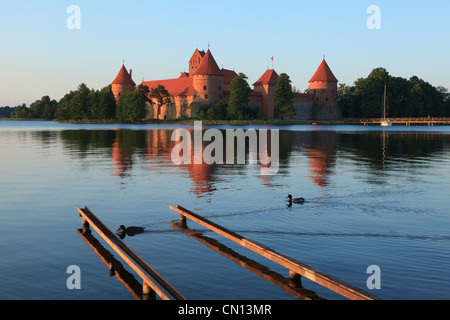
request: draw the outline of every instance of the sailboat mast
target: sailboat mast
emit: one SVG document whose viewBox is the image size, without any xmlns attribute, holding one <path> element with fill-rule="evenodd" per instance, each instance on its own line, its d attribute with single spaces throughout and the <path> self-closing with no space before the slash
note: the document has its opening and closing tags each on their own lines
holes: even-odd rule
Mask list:
<svg viewBox="0 0 450 320">
<path fill-rule="evenodd" d="M 383 119 L 387 118 L 386 117 L 386 84 L 384 87 L 384 93 L 383 108 Z"/>
</svg>

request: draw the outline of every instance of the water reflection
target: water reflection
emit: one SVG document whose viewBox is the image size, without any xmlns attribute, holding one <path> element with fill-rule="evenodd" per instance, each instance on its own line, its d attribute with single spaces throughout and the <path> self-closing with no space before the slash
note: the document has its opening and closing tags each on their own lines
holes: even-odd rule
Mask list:
<svg viewBox="0 0 450 320">
<path fill-rule="evenodd" d="M 294 281 L 293 279 L 287 278 L 265 266 L 231 249 L 215 239 L 206 236 L 200 231 L 188 228 L 186 225 L 178 221 L 173 221 L 169 223 L 173 229 L 180 230 L 184 232 L 186 236 L 195 239 L 206 246 L 207 248 L 216 252 L 223 256 L 248 270 L 257 276 L 267 280 L 279 287 L 284 291 L 296 297 L 301 300 L 325 300 L 312 291 L 303 287 L 300 280 Z"/>
<path fill-rule="evenodd" d="M 313 184 L 322 188 L 329 186 L 333 181 L 338 155 L 344 159 L 351 159 L 356 166 L 364 166 L 364 170 L 375 176 L 380 172 L 394 168 L 407 159 L 411 161 L 432 157 L 437 153 L 445 152 L 450 144 L 450 136 L 437 133 L 393 132 L 373 132 L 341 133 L 334 131 L 280 131 L 280 167 L 278 175 L 291 175 L 292 166 L 291 161 L 307 159 L 310 180 Z M 161 172 L 170 167 L 168 172 L 188 176 L 192 182 L 191 192 L 199 197 L 213 194 L 221 178 L 229 173 L 243 175 L 248 173 L 248 169 L 261 164 L 228 164 L 194 164 L 193 153 L 191 164 L 175 165 L 171 159 L 172 148 L 179 142 L 170 141 L 173 130 L 137 130 L 117 129 L 115 130 L 68 130 L 60 131 L 60 137 L 66 150 L 71 150 L 70 154 L 84 159 L 93 154 L 110 157 L 113 167 L 113 175 L 122 179 L 130 176 L 137 165 L 144 170 Z M 41 132 L 32 133 L 44 144 L 55 143 L 56 137 L 55 133 Z M 261 176 L 258 170 L 254 172 L 263 186 L 272 187 L 276 176 Z M 203 149 L 211 142 L 203 142 Z M 246 150 L 248 159 L 248 146 Z"/>
</svg>

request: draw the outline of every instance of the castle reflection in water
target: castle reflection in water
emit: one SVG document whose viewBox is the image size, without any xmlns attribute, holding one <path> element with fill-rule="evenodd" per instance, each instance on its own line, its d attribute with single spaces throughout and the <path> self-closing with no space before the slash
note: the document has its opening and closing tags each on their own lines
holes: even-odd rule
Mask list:
<svg viewBox="0 0 450 320">
<path fill-rule="evenodd" d="M 375 176 L 390 165 L 389 158 L 396 160 L 418 157 L 431 157 L 437 152 L 441 152 L 450 145 L 449 137 L 440 135 L 436 133 L 423 133 L 418 135 L 413 132 L 409 133 L 384 132 L 376 131 L 371 132 L 345 133 L 334 131 L 308 131 L 280 130 L 279 153 L 279 169 L 278 174 L 271 176 L 260 175 L 259 167 L 255 170 L 255 174 L 264 186 L 271 187 L 278 175 L 289 175 L 296 174 L 289 171 L 293 163 L 300 161 L 302 166 L 307 166 L 308 177 L 313 184 L 319 187 L 325 187 L 329 185 L 336 168 L 337 158 L 350 158 L 362 165 Z M 243 174 L 259 164 L 224 164 L 190 164 L 177 165 L 172 162 L 171 155 L 172 149 L 179 141 L 171 141 L 171 136 L 174 129 L 160 129 L 138 130 L 119 129 L 115 130 L 67 130 L 61 131 L 61 137 L 66 147 L 76 150 L 79 156 L 95 153 L 104 156 L 111 154 L 114 175 L 122 179 L 132 176 L 134 167 L 160 173 L 188 175 L 192 182 L 191 192 L 199 196 L 213 193 L 223 177 L 229 174 Z M 204 142 L 203 147 L 207 146 L 211 142 Z"/>
<path fill-rule="evenodd" d="M 115 130 L 116 135 L 112 143 L 112 159 L 114 171 L 114 175 L 123 178 L 129 176 L 133 169 L 137 156 L 142 158 L 148 166 L 148 170 L 158 170 L 165 166 L 178 166 L 180 174 L 187 174 L 193 183 L 192 192 L 199 196 L 213 192 L 219 176 L 226 170 L 231 170 L 233 166 L 239 166 L 245 170 L 245 165 L 207 164 L 193 164 L 193 154 L 191 164 L 176 165 L 172 163 L 171 154 L 173 148 L 177 142 L 171 141 L 172 130 L 156 130 L 137 131 Z M 282 131 L 280 137 L 280 164 L 288 162 L 291 151 L 296 149 L 306 154 L 309 160 L 310 178 L 317 186 L 325 186 L 327 182 L 327 177 L 332 171 L 334 165 L 338 139 L 336 132 L 286 132 Z M 267 175 L 259 175 L 262 184 L 270 186 L 273 176 Z M 204 141 L 203 148 L 210 143 Z"/>
</svg>

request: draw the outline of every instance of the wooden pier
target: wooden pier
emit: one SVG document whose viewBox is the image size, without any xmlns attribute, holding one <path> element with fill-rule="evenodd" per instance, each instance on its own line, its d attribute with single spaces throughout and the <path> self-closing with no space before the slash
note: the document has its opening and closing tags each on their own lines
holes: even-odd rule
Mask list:
<svg viewBox="0 0 450 320">
<path fill-rule="evenodd" d="M 407 126 L 414 125 L 425 125 L 429 126 L 440 125 L 450 125 L 450 118 L 446 117 L 416 117 L 414 118 L 389 118 L 389 119 L 393 125 L 403 125 Z M 348 121 L 347 124 L 353 124 L 357 123 L 365 125 L 372 125 L 376 124 L 379 125 L 383 119 L 379 118 L 371 118 L 369 119 L 360 119 L 357 121 Z"/>
<path fill-rule="evenodd" d="M 98 233 L 111 247 L 114 251 L 118 253 L 121 257 L 143 280 L 142 290 L 144 295 L 151 295 L 154 291 L 162 300 L 187 300 L 181 294 L 133 251 L 115 234 L 110 230 L 86 207 L 82 209 L 77 206 L 77 209 L 83 219 L 83 228 L 80 232 L 80 234 L 89 234 L 91 225 Z"/>
<path fill-rule="evenodd" d="M 380 298 L 372 294 L 351 285 L 311 267 L 288 257 L 280 254 L 268 247 L 246 238 L 222 227 L 209 220 L 178 205 L 175 207 L 170 204 L 170 208 L 180 214 L 180 224 L 186 227 L 186 219 L 189 219 L 246 248 L 288 269 L 289 271 L 289 278 L 294 282 L 298 282 L 302 276 L 307 278 L 351 300 L 380 300 Z"/>
</svg>

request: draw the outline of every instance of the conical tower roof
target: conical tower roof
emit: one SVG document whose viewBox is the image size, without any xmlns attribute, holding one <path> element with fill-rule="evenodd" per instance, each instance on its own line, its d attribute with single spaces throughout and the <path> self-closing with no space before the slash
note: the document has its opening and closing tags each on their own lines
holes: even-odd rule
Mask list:
<svg viewBox="0 0 450 320">
<path fill-rule="evenodd" d="M 335 77 L 330 68 L 326 62 L 324 58 L 322 62 L 309 82 L 321 81 L 334 82 L 338 82 L 337 78 Z"/>
<path fill-rule="evenodd" d="M 195 75 L 222 75 L 221 71 L 216 62 L 209 49 L 204 56 L 196 71 L 192 74 Z"/>
<path fill-rule="evenodd" d="M 264 85 L 268 84 L 271 85 L 275 85 L 278 77 L 278 75 L 274 69 L 269 69 L 253 84 L 256 85 Z"/>
<path fill-rule="evenodd" d="M 130 85 L 135 86 L 135 82 L 132 80 L 131 76 L 126 69 L 124 65 L 122 65 L 121 70 L 120 68 L 119 72 L 114 80 L 111 84 L 128 85 Z"/>
</svg>

